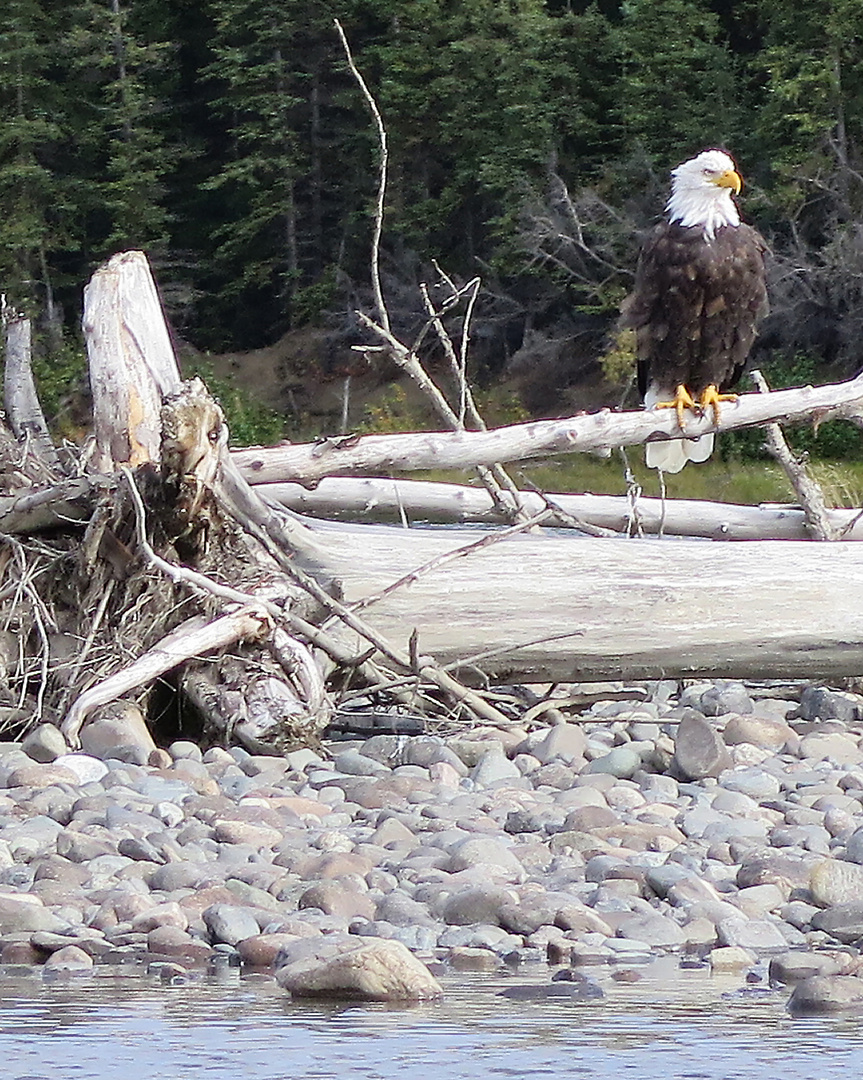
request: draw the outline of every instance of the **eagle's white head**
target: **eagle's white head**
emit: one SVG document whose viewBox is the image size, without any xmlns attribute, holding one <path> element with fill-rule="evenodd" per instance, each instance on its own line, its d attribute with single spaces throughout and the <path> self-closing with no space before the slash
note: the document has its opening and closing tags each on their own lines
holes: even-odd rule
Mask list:
<svg viewBox="0 0 863 1080">
<path fill-rule="evenodd" d="M 708 238 L 712 238 L 717 230 L 724 226 L 738 226 L 741 220 L 731 193 L 740 194 L 742 180 L 731 157 L 723 151 L 709 148 L 672 170 L 672 192 L 666 208 L 671 222 L 677 222 L 686 227 L 701 227 Z"/>
</svg>

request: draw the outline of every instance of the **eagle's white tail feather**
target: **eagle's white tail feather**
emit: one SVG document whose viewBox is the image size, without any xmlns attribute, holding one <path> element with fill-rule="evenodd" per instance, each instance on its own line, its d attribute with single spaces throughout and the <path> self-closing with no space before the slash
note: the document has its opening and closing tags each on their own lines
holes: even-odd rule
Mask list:
<svg viewBox="0 0 863 1080">
<path fill-rule="evenodd" d="M 679 439 L 646 443 L 645 460 L 648 467 L 662 470 L 667 473 L 677 473 L 690 461 L 698 463 L 706 461 L 712 453 L 714 444 L 714 435 L 711 433 L 695 439 Z"/>
<path fill-rule="evenodd" d="M 683 468 L 688 459 L 682 447 L 682 440 L 662 441 L 646 443 L 645 454 L 645 460 L 648 467 L 660 470 L 667 473 L 677 473 Z"/>
<path fill-rule="evenodd" d="M 714 447 L 714 434 L 710 433 L 693 440 L 683 440 L 684 449 L 689 461 L 700 463 L 706 461 L 712 454 Z"/>
</svg>

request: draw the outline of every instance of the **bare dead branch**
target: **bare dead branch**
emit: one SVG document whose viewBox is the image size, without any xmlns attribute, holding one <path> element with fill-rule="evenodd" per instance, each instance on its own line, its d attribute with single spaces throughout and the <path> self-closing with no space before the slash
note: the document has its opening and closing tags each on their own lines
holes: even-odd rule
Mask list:
<svg viewBox="0 0 863 1080">
<path fill-rule="evenodd" d="M 771 423 L 766 425 L 767 448 L 784 470 L 803 507 L 808 531 L 814 539 L 825 541 L 837 540 L 840 536 L 831 521 L 822 490 L 820 486 L 806 469 L 804 461 L 794 456 L 778 423 Z M 762 373 L 758 370 L 752 370 L 750 374 L 751 379 L 761 393 L 769 393 L 769 387 Z"/>
<path fill-rule="evenodd" d="M 371 273 L 372 285 L 381 327 L 389 332 L 390 324 L 388 312 L 384 301 L 380 277 L 380 243 L 382 234 L 387 180 L 388 152 L 386 130 L 377 104 L 355 62 L 345 33 L 339 20 L 335 18 L 334 23 L 342 44 L 350 70 L 358 84 L 374 119 L 378 137 L 380 157 L 378 190 L 371 251 Z"/>
<path fill-rule="evenodd" d="M 424 575 L 455 559 L 464 557 L 544 523 L 554 515 L 554 511 L 549 508 L 514 526 L 487 534 L 479 540 L 439 555 L 399 578 L 378 592 L 368 595 L 350 606 L 353 611 L 366 609 L 401 588 L 411 585 Z"/>
</svg>

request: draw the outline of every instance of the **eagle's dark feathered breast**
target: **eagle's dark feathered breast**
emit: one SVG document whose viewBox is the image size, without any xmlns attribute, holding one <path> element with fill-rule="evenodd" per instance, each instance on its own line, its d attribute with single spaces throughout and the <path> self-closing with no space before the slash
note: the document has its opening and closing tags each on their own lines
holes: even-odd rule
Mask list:
<svg viewBox="0 0 863 1080">
<path fill-rule="evenodd" d="M 687 408 L 717 410 L 741 374 L 767 306 L 765 275 L 766 243 L 752 227 L 742 223 L 731 194 L 740 192 L 741 181 L 731 158 L 721 150 L 707 150 L 674 170 L 667 217 L 646 240 L 639 259 L 634 290 L 624 303 L 622 325 L 635 330 L 639 387 L 647 408 L 675 407 L 682 430 Z M 678 472 L 688 460 L 705 461 L 713 448 L 713 434 L 699 438 L 652 442 L 647 445 L 647 464 L 667 472 Z"/>
</svg>

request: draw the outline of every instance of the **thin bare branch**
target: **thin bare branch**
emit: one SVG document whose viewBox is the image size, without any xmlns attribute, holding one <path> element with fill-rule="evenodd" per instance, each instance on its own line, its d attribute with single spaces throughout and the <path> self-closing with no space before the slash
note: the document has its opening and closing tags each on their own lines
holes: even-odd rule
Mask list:
<svg viewBox="0 0 863 1080">
<path fill-rule="evenodd" d="M 479 540 L 439 555 L 404 575 L 375 594 L 371 594 L 350 605 L 351 611 L 364 610 L 401 588 L 408 586 L 424 575 L 445 564 L 512 537 L 545 522 L 554 515 L 554 510 L 549 508 L 524 521 L 505 529 L 486 534 Z"/>
<path fill-rule="evenodd" d="M 839 539 L 839 534 L 830 519 L 822 489 L 806 469 L 804 461 L 794 456 L 778 423 L 771 423 L 766 426 L 767 448 L 782 467 L 803 507 L 808 528 L 814 540 L 831 541 Z M 750 372 L 751 379 L 761 393 L 769 393 L 769 387 L 762 373 L 758 369 Z"/>
<path fill-rule="evenodd" d="M 384 301 L 380 277 L 380 243 L 382 235 L 387 181 L 388 151 L 386 130 L 377 104 L 355 62 L 345 33 L 339 20 L 335 18 L 334 23 L 342 44 L 350 70 L 358 84 L 375 121 L 378 137 L 380 154 L 378 191 L 372 242 L 371 263 L 371 278 L 380 323 L 382 328 L 389 332 L 390 326 L 389 315 Z"/>
</svg>

